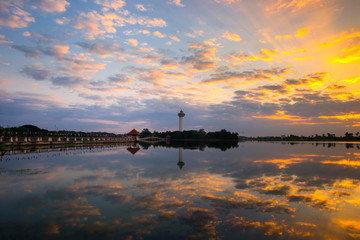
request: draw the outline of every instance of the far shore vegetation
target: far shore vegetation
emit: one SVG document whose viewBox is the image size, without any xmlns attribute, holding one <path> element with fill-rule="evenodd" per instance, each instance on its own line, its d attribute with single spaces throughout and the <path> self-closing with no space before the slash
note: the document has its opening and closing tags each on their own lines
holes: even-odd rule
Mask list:
<svg viewBox="0 0 360 240">
<path fill-rule="evenodd" d="M 140 138 L 156 137 L 157 138 L 167 138 L 173 140 L 194 140 L 209 141 L 213 140 L 248 141 L 352 141 L 352 142 L 356 141 L 360 142 L 360 136 L 359 132 L 353 133 L 347 132 L 342 136 L 337 136 L 332 133 L 328 133 L 319 135 L 317 134 L 309 136 L 298 136 L 293 134 L 278 136 L 264 136 L 252 137 L 240 136 L 235 132 L 230 132 L 224 129 L 219 131 L 207 132 L 203 129 L 197 130 L 173 131 L 166 131 L 162 132 L 156 131 L 151 132 L 149 129 L 145 128 L 140 133 Z M 61 130 L 52 130 L 42 129 L 36 126 L 30 124 L 17 127 L 4 127 L 0 126 L 0 136 L 5 138 L 17 136 L 21 137 L 30 136 L 77 137 L 121 137 L 125 135 L 105 132 L 92 132 Z"/>
<path fill-rule="evenodd" d="M 169 138 L 173 140 L 209 140 L 213 139 L 222 140 L 234 140 L 238 141 L 239 139 L 238 134 L 234 132 L 230 132 L 224 129 L 220 131 L 211 132 L 207 132 L 206 133 L 204 129 L 196 130 L 172 131 L 159 132 L 157 131 L 152 132 L 147 129 L 143 129 L 143 130 L 140 134 L 140 138 L 152 137 L 165 138 Z"/>
</svg>

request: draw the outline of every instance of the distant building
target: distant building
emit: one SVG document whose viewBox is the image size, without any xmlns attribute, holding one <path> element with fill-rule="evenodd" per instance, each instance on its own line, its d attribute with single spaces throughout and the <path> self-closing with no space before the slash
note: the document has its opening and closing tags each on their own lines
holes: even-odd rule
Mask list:
<svg viewBox="0 0 360 240">
<path fill-rule="evenodd" d="M 136 130 L 134 129 L 129 132 L 130 133 L 125 134 L 125 136 L 133 138 L 135 141 L 139 141 L 140 135 L 140 133 Z"/>
<path fill-rule="evenodd" d="M 185 114 L 182 110 L 178 113 L 179 121 L 179 131 L 183 131 L 183 118 L 185 115 Z"/>
</svg>

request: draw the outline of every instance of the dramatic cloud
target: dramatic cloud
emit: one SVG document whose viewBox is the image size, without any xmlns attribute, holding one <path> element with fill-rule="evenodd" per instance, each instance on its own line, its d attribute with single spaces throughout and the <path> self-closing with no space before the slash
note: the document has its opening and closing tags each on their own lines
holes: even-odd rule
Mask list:
<svg viewBox="0 0 360 240">
<path fill-rule="evenodd" d="M 336 130 L 336 132 L 353 131 L 360 125 L 359 112 L 356 108 L 360 95 L 359 74 L 359 16 L 355 14 L 352 0 L 330 0 L 325 3 L 320 0 L 273 0 L 265 1 L 217 0 L 209 1 L 203 11 L 195 11 L 201 4 L 195 1 L 181 1 L 167 0 L 160 4 L 119 0 L 92 0 L 72 2 L 67 0 L 16 0 L 0 2 L 0 69 L 2 73 L 0 81 L 2 88 L 10 94 L 20 87 L 23 92 L 40 94 L 44 91 L 48 91 L 65 104 L 72 105 L 80 104 L 98 106 L 114 107 L 123 102 L 129 103 L 120 111 L 133 114 L 134 120 L 128 119 L 124 122 L 141 122 L 143 116 L 147 127 L 159 130 L 174 130 L 174 125 L 166 123 L 172 110 L 186 107 L 194 117 L 189 123 L 188 128 L 221 129 L 224 125 L 235 131 L 245 131 L 248 135 L 279 134 L 298 131 L 311 132 Z M 147 108 L 158 109 L 157 104 L 169 114 L 157 121 L 155 111 L 143 113 Z M 65 124 L 75 121 L 76 117 L 70 116 Z M 80 119 L 92 119 L 86 115 Z M 63 87 L 71 88 L 65 93 Z M 2 125 L 12 125 L 4 121 Z"/>
</svg>

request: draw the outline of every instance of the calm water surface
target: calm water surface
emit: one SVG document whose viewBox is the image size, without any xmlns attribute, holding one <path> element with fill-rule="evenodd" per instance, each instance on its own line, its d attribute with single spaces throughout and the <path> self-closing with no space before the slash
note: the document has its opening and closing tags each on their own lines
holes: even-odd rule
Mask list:
<svg viewBox="0 0 360 240">
<path fill-rule="evenodd" d="M 0 239 L 360 239 L 360 148 L 358 144 L 268 143 L 246 142 L 230 148 L 223 147 L 219 148 L 188 146 L 146 146 L 134 147 L 120 146 L 88 148 L 40 150 L 36 152 L 24 153 L 18 151 L 2 152 L 0 167 Z"/>
</svg>

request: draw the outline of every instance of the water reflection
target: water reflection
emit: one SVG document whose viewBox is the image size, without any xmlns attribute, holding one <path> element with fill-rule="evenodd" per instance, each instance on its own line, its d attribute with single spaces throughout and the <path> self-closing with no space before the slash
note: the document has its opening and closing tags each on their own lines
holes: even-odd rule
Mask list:
<svg viewBox="0 0 360 240">
<path fill-rule="evenodd" d="M 296 144 L 246 142 L 234 147 L 220 147 L 212 148 L 205 144 L 197 146 L 193 143 L 183 146 L 179 144 L 117 146 L 37 151 L 4 153 L 0 168 L 0 206 L 2 213 L 0 217 L 0 239 L 23 239 L 27 238 L 48 239 L 70 238 L 79 239 L 207 239 L 355 239 L 360 238 L 360 155 L 357 143 L 351 148 L 344 143 L 329 144 L 301 143 Z"/>
<path fill-rule="evenodd" d="M 179 151 L 179 159 L 177 165 L 178 165 L 181 170 L 182 168 L 185 164 L 183 161 L 183 150 L 180 146 Z"/>
</svg>

